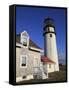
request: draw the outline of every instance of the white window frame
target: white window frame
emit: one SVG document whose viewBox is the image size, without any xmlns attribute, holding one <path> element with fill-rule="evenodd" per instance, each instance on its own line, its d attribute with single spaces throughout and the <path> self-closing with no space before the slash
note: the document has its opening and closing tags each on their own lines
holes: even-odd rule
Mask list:
<svg viewBox="0 0 69 90">
<path fill-rule="evenodd" d="M 37 60 L 39 60 L 39 58 L 37 57 L 34 57 L 34 67 L 36 67 L 35 64 L 35 59 L 37 58 Z M 37 68 L 39 65 L 39 61 L 38 61 L 37 62 L 38 64 Z"/>
<path fill-rule="evenodd" d="M 27 62 L 28 58 L 27 55 L 20 55 L 20 68 L 27 68 Z M 26 57 L 26 66 L 23 66 L 21 65 L 22 61 L 22 57 Z"/>
<path fill-rule="evenodd" d="M 26 33 L 28 32 L 25 31 L 21 33 L 21 37 L 20 40 L 23 46 L 23 47 L 27 48 L 26 47 L 28 48 L 29 44 L 29 34 L 28 37 L 26 37 L 27 39 L 27 45 L 25 45 L 27 46 L 23 45 L 23 33 L 27 32 Z"/>
<path fill-rule="evenodd" d="M 24 43 L 24 39 L 26 39 L 26 47 L 28 44 L 28 37 L 24 36 L 22 36 L 23 38 L 23 46 L 25 46 Z"/>
</svg>

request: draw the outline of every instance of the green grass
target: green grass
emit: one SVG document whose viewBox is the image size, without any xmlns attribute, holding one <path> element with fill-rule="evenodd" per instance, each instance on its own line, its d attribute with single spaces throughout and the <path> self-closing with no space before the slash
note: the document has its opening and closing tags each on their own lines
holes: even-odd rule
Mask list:
<svg viewBox="0 0 69 90">
<path fill-rule="evenodd" d="M 51 81 L 65 81 L 66 79 L 66 71 L 60 71 L 58 72 L 54 72 L 49 74 L 49 76 L 48 80 Z"/>
<path fill-rule="evenodd" d="M 49 74 L 48 82 L 49 81 L 53 81 L 51 82 L 56 81 L 66 81 L 66 76 L 67 78 L 66 73 L 66 66 L 64 65 L 59 65 L 59 67 L 60 71 L 56 72 L 53 72 Z"/>
</svg>

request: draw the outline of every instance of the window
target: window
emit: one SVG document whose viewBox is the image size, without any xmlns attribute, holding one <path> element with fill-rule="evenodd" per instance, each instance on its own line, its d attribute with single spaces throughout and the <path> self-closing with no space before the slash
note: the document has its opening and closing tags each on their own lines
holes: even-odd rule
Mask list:
<svg viewBox="0 0 69 90">
<path fill-rule="evenodd" d="M 52 34 L 50 34 L 50 37 L 52 37 Z"/>
<path fill-rule="evenodd" d="M 21 55 L 21 60 L 20 65 L 21 67 L 25 67 L 27 63 L 26 64 L 27 56 L 23 55 Z"/>
<path fill-rule="evenodd" d="M 51 68 L 51 64 L 49 64 L 49 68 Z"/>
<path fill-rule="evenodd" d="M 39 65 L 39 59 L 36 57 L 34 57 L 34 67 L 38 67 Z"/>
<path fill-rule="evenodd" d="M 48 28 L 48 33 L 49 31 L 49 26 Z"/>
<path fill-rule="evenodd" d="M 22 57 L 22 62 L 21 66 L 26 66 L 26 57 Z"/>
<path fill-rule="evenodd" d="M 23 36 L 23 45 L 26 46 L 27 46 L 27 37 L 25 36 Z"/>
<path fill-rule="evenodd" d="M 21 43 L 22 44 L 24 45 L 22 46 L 28 46 L 29 44 L 29 36 L 27 32 L 25 31 L 21 33 L 21 39 L 20 37 Z"/>
</svg>

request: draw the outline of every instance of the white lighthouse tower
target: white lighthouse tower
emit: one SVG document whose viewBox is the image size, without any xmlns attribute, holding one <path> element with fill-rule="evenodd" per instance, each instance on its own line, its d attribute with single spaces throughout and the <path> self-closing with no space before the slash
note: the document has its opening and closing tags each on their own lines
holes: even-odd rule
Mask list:
<svg viewBox="0 0 69 90">
<path fill-rule="evenodd" d="M 58 58 L 57 48 L 56 39 L 56 34 L 55 27 L 54 20 L 50 18 L 48 18 L 44 20 L 44 29 L 43 27 L 44 31 L 43 29 L 44 33 L 43 31 L 44 41 L 44 55 L 46 56 L 51 60 L 55 62 L 54 67 L 54 71 L 59 71 L 59 67 Z"/>
</svg>

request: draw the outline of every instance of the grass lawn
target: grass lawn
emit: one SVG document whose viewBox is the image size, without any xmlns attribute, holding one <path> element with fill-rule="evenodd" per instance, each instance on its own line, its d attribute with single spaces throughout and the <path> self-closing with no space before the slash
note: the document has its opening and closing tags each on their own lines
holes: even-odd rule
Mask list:
<svg viewBox="0 0 69 90">
<path fill-rule="evenodd" d="M 49 74 L 49 76 L 48 80 L 51 81 L 65 81 L 66 79 L 66 71 L 60 71 L 58 72 L 54 72 Z"/>
<path fill-rule="evenodd" d="M 66 80 L 66 66 L 64 65 L 60 65 L 60 71 L 59 72 L 55 72 L 49 73 L 49 78 L 47 79 L 42 80 L 44 79 L 36 79 L 24 81 L 17 83 L 20 84 L 31 84 L 35 83 L 33 84 L 40 83 L 45 83 L 58 82 L 65 82 Z"/>
</svg>

